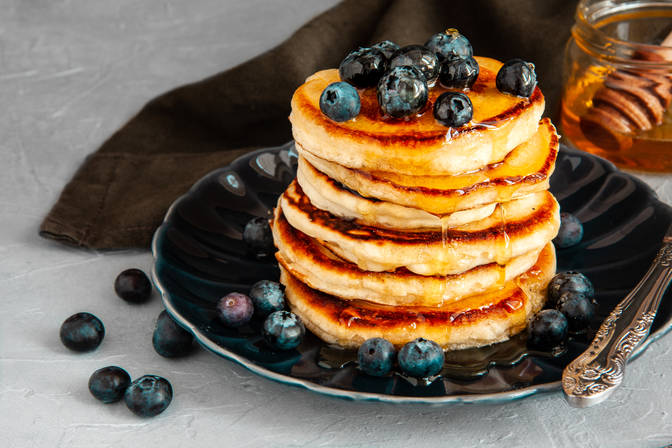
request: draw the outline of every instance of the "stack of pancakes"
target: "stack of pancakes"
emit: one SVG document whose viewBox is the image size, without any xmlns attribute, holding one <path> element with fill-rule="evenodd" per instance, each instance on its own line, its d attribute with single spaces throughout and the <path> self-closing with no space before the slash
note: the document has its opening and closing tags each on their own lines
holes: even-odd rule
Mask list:
<svg viewBox="0 0 672 448">
<path fill-rule="evenodd" d="M 559 204 L 547 190 L 557 154 L 558 137 L 549 119 L 540 120 L 545 102 L 538 87 L 528 99 L 498 92 L 494 82 L 501 63 L 487 58 L 477 58 L 481 73 L 468 94 L 474 106 L 473 121 L 459 128 L 447 128 L 434 119 L 431 107 L 438 96 L 447 90 L 438 85 L 431 88 L 427 108 L 411 119 L 390 119 L 381 115 L 374 88 L 360 90 L 361 110 L 357 118 L 337 124 L 320 112 L 319 98 L 326 85 L 340 80 L 337 70 L 323 70 L 310 77 L 293 95 L 291 119 L 299 160 L 297 177 L 280 198 L 271 224 L 289 306 L 313 333 L 330 343 L 354 349 L 370 337 L 383 337 L 398 347 L 418 337 L 429 338 L 447 349 L 475 347 L 502 341 L 524 329 L 529 318 L 544 305 L 547 285 L 555 271 L 555 256 L 552 241 L 559 227 Z"/>
</svg>

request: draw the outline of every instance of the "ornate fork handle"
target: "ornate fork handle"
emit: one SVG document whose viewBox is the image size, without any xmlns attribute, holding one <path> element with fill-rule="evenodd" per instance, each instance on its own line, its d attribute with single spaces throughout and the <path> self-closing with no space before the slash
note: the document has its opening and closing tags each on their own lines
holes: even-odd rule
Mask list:
<svg viewBox="0 0 672 448">
<path fill-rule="evenodd" d="M 562 384 L 566 399 L 573 407 L 586 407 L 596 404 L 607 398 L 622 381 L 626 362 L 639 343 L 645 339 L 649 332 L 662 297 L 672 278 L 672 237 L 666 237 L 663 241 L 663 245 L 646 274 L 633 290 L 619 303 L 602 324 L 589 348 L 567 366 L 563 371 Z"/>
</svg>

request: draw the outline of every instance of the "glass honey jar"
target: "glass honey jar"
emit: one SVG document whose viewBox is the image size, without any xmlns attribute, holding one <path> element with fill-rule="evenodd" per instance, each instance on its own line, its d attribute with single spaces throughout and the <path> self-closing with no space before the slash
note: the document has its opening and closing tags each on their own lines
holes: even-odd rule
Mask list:
<svg viewBox="0 0 672 448">
<path fill-rule="evenodd" d="M 582 0 L 578 5 L 575 24 L 566 48 L 563 75 L 564 87 L 561 114 L 561 133 L 575 147 L 606 158 L 622 167 L 647 171 L 672 172 L 672 34 L 672 1 L 608 0 Z"/>
</svg>

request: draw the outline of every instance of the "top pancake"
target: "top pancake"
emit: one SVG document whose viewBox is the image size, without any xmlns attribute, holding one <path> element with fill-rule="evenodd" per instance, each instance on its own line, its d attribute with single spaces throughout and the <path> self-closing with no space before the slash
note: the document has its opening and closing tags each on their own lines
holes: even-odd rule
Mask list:
<svg viewBox="0 0 672 448">
<path fill-rule="evenodd" d="M 292 99 L 292 111 L 290 115 L 295 140 L 307 151 L 318 157 L 352 168 L 396 172 L 412 175 L 453 175 L 479 169 L 486 165 L 501 161 L 514 148 L 531 137 L 536 131 L 544 106 L 544 98 L 538 87 L 528 99 L 498 92 L 495 85 L 496 74 L 502 64 L 494 59 L 476 57 L 480 67 L 479 77 L 470 90 L 466 92 L 473 104 L 473 120 L 460 128 L 449 128 L 436 121 L 433 116 L 433 104 L 438 96 L 448 90 L 438 84 L 430 89 L 428 105 L 417 116 L 406 119 L 389 119 L 382 116 L 377 100 L 375 88 L 360 89 L 361 111 L 355 119 L 340 123 L 332 121 L 319 110 L 319 98 L 325 87 L 333 82 L 340 81 L 338 71 L 334 69 L 317 72 L 297 89 Z"/>
</svg>

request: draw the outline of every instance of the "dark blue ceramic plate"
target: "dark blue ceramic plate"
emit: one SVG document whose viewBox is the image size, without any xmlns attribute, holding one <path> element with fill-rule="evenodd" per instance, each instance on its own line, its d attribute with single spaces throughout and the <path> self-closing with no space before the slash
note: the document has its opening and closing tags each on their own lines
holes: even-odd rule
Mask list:
<svg viewBox="0 0 672 448">
<path fill-rule="evenodd" d="M 562 147 L 550 188 L 560 202 L 562 209 L 573 213 L 584 223 L 585 237 L 579 246 L 558 251 L 558 270 L 580 270 L 594 282 L 599 310 L 588 334 L 571 338 L 564 350 L 554 354 L 527 350 L 525 334 L 489 347 L 449 353 L 442 375 L 430 384 L 421 384 L 397 374 L 382 378 L 373 378 L 356 369 L 353 353 L 329 347 L 309 332 L 297 350 L 279 353 L 268 347 L 260 336 L 260 322 L 255 321 L 239 330 L 223 327 L 215 318 L 215 302 L 230 291 L 246 292 L 251 284 L 260 279 L 277 279 L 279 274 L 274 258 L 258 258 L 248 252 L 242 241 L 242 231 L 247 221 L 255 216 L 269 216 L 279 195 L 294 177 L 296 157 L 291 143 L 281 147 L 260 150 L 237 159 L 231 165 L 210 173 L 172 205 L 154 238 L 153 249 L 155 260 L 153 275 L 168 312 L 206 348 L 268 378 L 333 396 L 352 399 L 426 403 L 501 402 L 559 388 L 562 369 L 586 348 L 600 322 L 639 280 L 650 264 L 672 219 L 672 209 L 659 201 L 648 185 L 618 170 L 606 160 Z M 637 353 L 672 327 L 672 293 L 671 289 L 665 296 L 649 337 Z"/>
</svg>

